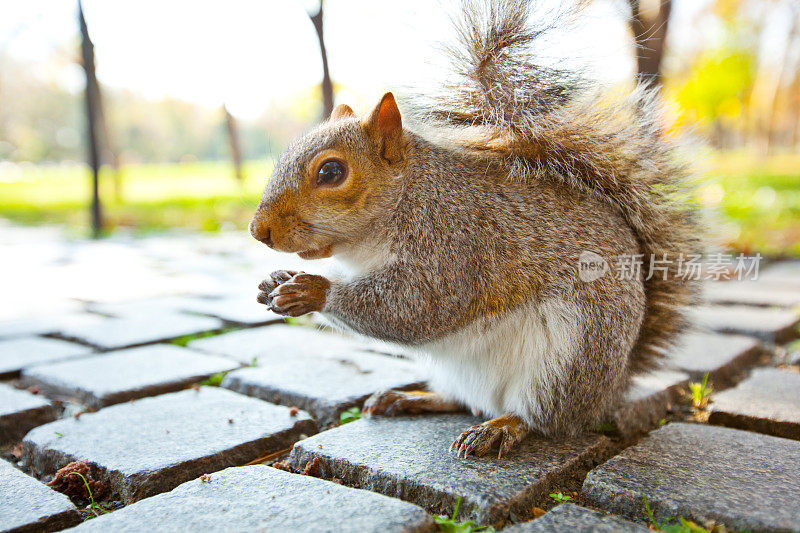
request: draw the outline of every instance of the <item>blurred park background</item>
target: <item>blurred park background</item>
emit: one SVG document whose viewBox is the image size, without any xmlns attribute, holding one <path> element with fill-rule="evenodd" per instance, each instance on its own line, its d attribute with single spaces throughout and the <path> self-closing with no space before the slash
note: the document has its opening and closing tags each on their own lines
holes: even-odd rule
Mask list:
<svg viewBox="0 0 800 533">
<path fill-rule="evenodd" d="M 211 232 L 245 228 L 276 156 L 291 140 L 324 116 L 334 103 L 347 103 L 362 113 L 368 110 L 385 90 L 404 91 L 436 81 L 436 43 L 445 39 L 453 2 L 368 0 L 191 2 L 187 0 L 83 0 L 82 7 L 74 0 L 0 0 L 0 217 L 14 224 L 55 224 L 76 236 L 92 235 L 93 145 L 98 166 L 99 236 L 123 232 L 138 234 L 177 229 Z M 579 62 L 602 82 L 625 89 L 638 77 L 660 88 L 670 114 L 665 135 L 689 135 L 700 179 L 697 199 L 708 207 L 716 241 L 731 251 L 775 256 L 800 256 L 800 1 L 789 0 L 593 0 L 586 9 L 580 30 L 552 43 L 552 56 Z"/>
</svg>

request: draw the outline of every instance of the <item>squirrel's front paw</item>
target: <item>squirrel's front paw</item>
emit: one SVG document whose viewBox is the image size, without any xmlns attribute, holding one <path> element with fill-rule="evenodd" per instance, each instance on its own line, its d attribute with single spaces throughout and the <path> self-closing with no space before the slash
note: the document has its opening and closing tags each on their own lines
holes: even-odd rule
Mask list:
<svg viewBox="0 0 800 533">
<path fill-rule="evenodd" d="M 283 270 L 279 270 L 271 273 L 269 278 L 263 280 L 258 287 L 260 292 L 257 298 L 257 301 L 269 307 L 272 305 L 272 298 L 270 295 L 277 287 L 285 283 L 298 273 L 297 271 Z"/>
<path fill-rule="evenodd" d="M 287 271 L 279 271 L 272 274 L 272 280 L 266 280 L 258 287 L 261 291 L 258 297 L 258 301 L 267 305 L 277 314 L 294 317 L 317 311 L 321 311 L 325 304 L 330 283 L 325 277 L 301 272 L 292 274 L 289 279 L 284 280 L 285 274 L 291 274 Z"/>
</svg>

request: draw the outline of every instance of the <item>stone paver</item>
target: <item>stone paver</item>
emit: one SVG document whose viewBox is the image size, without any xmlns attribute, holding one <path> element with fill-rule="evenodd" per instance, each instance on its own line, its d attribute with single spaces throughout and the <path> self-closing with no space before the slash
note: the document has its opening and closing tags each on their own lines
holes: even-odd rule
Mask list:
<svg viewBox="0 0 800 533">
<path fill-rule="evenodd" d="M 97 467 L 100 478 L 108 482 L 114 494 L 127 503 L 169 490 L 184 482 L 227 467 L 240 465 L 272 452 L 288 448 L 302 436 L 316 432 L 314 421 L 302 410 L 293 417 L 289 409 L 214 387 L 203 387 L 198 390 L 187 390 L 109 407 L 80 417 L 56 421 L 32 430 L 23 440 L 23 459 L 37 475 L 46 476 L 74 460 L 86 460 Z"/>
<path fill-rule="evenodd" d="M 282 322 L 283 318 L 269 310 L 263 305 L 256 302 L 254 294 L 257 294 L 254 282 L 253 287 L 247 294 L 238 293 L 232 296 L 219 297 L 198 295 L 188 296 L 170 296 L 125 302 L 97 303 L 90 304 L 89 309 L 94 312 L 110 315 L 116 317 L 126 317 L 130 318 L 145 317 L 155 314 L 174 313 L 191 313 L 216 317 L 229 322 L 251 325 L 263 324 L 273 322 Z"/>
<path fill-rule="evenodd" d="M 800 373 L 773 368 L 754 369 L 750 377 L 734 388 L 716 394 L 712 397 L 713 403 L 712 412 L 709 418 L 710 423 L 754 431 L 787 438 L 800 439 Z"/>
<path fill-rule="evenodd" d="M 32 428 L 54 420 L 57 416 L 57 412 L 54 406 L 41 397 L 19 389 L 0 383 L 0 445 L 18 441 Z"/>
<path fill-rule="evenodd" d="M 77 510 L 68 497 L 52 490 L 42 483 L 20 471 L 4 460 L 0 460 L 0 532 L 43 531 L 55 531 L 79 523 L 81 519 Z"/>
<path fill-rule="evenodd" d="M 26 337 L 0 341 L 0 377 L 4 378 L 18 375 L 23 368 L 37 364 L 84 356 L 92 353 L 92 349 L 85 346 L 65 341 L 41 337 Z"/>
<path fill-rule="evenodd" d="M 344 532 L 360 533 L 375 532 L 435 532 L 434 519 L 418 506 L 375 493 L 341 486 L 321 479 L 284 472 L 268 466 L 256 465 L 247 467 L 231 468 L 212 474 L 206 482 L 196 480 L 185 483 L 170 492 L 140 501 L 120 510 L 83 523 L 72 531 L 125 532 L 160 531 L 226 531 L 249 532 L 273 531 Z"/>
<path fill-rule="evenodd" d="M 797 335 L 797 327 L 800 321 L 796 312 L 792 310 L 738 306 L 707 306 L 693 310 L 692 315 L 699 325 L 721 333 L 732 333 L 753 336 L 769 342 L 782 343 L 794 339 Z"/>
<path fill-rule="evenodd" d="M 232 370 L 240 366 L 226 358 L 199 353 L 173 345 L 152 345 L 107 353 L 75 360 L 32 367 L 22 371 L 22 382 L 27 386 L 36 386 L 46 394 L 74 398 L 93 409 L 133 399 L 180 390 L 213 374 Z"/>
<path fill-rule="evenodd" d="M 236 370 L 225 377 L 222 386 L 238 392 L 284 405 L 294 405 L 309 412 L 322 427 L 337 423 L 341 412 L 353 406 L 359 406 L 375 391 L 392 388 L 410 389 L 423 387 L 425 381 L 412 362 L 384 355 L 362 352 L 350 351 L 335 355 L 312 355 L 281 352 L 263 352 L 258 359 L 259 366 Z"/>
<path fill-rule="evenodd" d="M 57 334 L 63 330 L 71 328 L 88 326 L 103 321 L 103 316 L 86 312 L 74 312 L 76 313 L 54 315 L 50 314 L 43 314 L 38 316 L 4 321 L 0 322 L 0 339 L 4 340 L 50 334 Z"/>
<path fill-rule="evenodd" d="M 251 364 L 254 358 L 259 366 L 262 356 L 266 358 L 267 354 L 274 354 L 288 358 L 305 355 L 329 355 L 345 353 L 362 349 L 364 345 L 355 340 L 337 334 L 320 331 L 311 328 L 278 324 L 234 332 L 226 334 L 193 341 L 188 344 L 189 348 L 226 356 L 246 364 Z"/>
<path fill-rule="evenodd" d="M 787 287 L 780 283 L 774 283 L 767 281 L 730 281 L 726 282 L 710 282 L 703 285 L 703 297 L 708 301 L 714 304 L 739 304 L 770 307 L 774 306 L 791 308 L 800 305 L 800 287 Z"/>
<path fill-rule="evenodd" d="M 481 458 L 459 458 L 449 452 L 449 445 L 464 429 L 482 420 L 466 415 L 441 415 L 437 416 L 362 419 L 324 432 L 296 444 L 290 456 L 292 466 L 301 467 L 311 460 L 319 457 L 322 476 L 342 479 L 344 484 L 375 491 L 412 502 L 438 514 L 451 513 L 458 497 L 463 497 L 458 518 L 499 525 L 507 521 L 521 521 L 529 518 L 534 499 L 544 496 L 552 485 L 582 467 L 588 467 L 607 450 L 608 440 L 603 436 L 589 435 L 557 441 L 529 437 L 500 460 L 491 453 Z"/>
<path fill-rule="evenodd" d="M 69 339 L 75 339 L 105 349 L 119 348 L 160 341 L 175 337 L 206 331 L 218 329 L 222 326 L 222 322 L 216 318 L 195 316 L 179 313 L 164 313 L 136 316 L 121 318 L 106 318 L 95 323 L 64 328 L 60 331 L 60 335 Z"/>
<path fill-rule="evenodd" d="M 146 317 L 156 314 L 160 315 L 172 313 L 180 313 L 185 308 L 193 303 L 196 298 L 189 296 L 180 296 L 173 295 L 154 298 L 150 298 L 124 301 L 102 302 L 94 302 L 87 304 L 90 311 L 114 317 L 125 318 Z"/>
<path fill-rule="evenodd" d="M 580 507 L 571 503 L 564 503 L 556 507 L 539 518 L 535 520 L 515 525 L 504 529 L 504 533 L 546 533 L 562 531 L 568 531 L 572 533 L 649 533 L 649 529 L 643 525 L 628 521 L 616 516 L 605 515 L 596 511 Z"/>
<path fill-rule="evenodd" d="M 800 490 L 800 442 L 727 428 L 695 424 L 673 423 L 660 429 L 589 473 L 583 485 L 583 495 L 594 505 L 636 520 L 641 520 L 644 494 L 658 520 L 680 515 L 699 523 L 715 520 L 734 530 L 800 530 L 800 509 L 797 505 L 796 496 Z"/>
<path fill-rule="evenodd" d="M 761 270 L 759 274 L 759 281 L 777 284 L 796 290 L 800 290 L 800 260 L 787 260 L 774 263 Z"/>
<path fill-rule="evenodd" d="M 666 416 L 673 405 L 681 401 L 684 387 L 689 382 L 689 375 L 683 372 L 666 369 L 660 369 L 641 375 L 634 376 L 631 381 L 631 386 L 626 393 L 626 401 L 614 414 L 613 418 L 616 426 L 623 435 L 629 435 L 635 432 L 648 429 L 655 426 L 660 420 Z"/>
<path fill-rule="evenodd" d="M 693 380 L 698 381 L 707 373 L 711 382 L 718 386 L 733 384 L 740 375 L 749 367 L 757 363 L 759 359 L 765 352 L 760 342 L 756 338 L 739 335 L 728 335 L 715 333 L 693 332 L 683 337 L 679 345 L 674 348 L 668 355 L 668 363 L 688 373 Z"/>
<path fill-rule="evenodd" d="M 18 337 L 36 335 L 48 333 L 54 328 L 45 321 L 34 318 L 27 318 L 25 319 L 17 319 L 0 321 L 0 339 L 14 338 Z"/>
<path fill-rule="evenodd" d="M 283 318 L 255 300 L 255 289 L 246 294 L 216 298 L 195 298 L 188 302 L 181 308 L 186 311 L 213 316 L 231 322 L 248 325 L 257 325 L 278 322 L 283 322 Z"/>
</svg>

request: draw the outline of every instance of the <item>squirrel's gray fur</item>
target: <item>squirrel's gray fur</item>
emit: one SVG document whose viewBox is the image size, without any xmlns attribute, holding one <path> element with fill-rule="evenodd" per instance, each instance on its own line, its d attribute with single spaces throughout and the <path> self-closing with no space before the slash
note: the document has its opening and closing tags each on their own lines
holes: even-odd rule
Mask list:
<svg viewBox="0 0 800 533">
<path fill-rule="evenodd" d="M 402 129 L 396 160 L 386 160 L 372 124 L 378 110 L 366 122 L 348 115 L 326 122 L 291 146 L 276 165 L 251 228 L 282 225 L 280 250 L 292 251 L 328 247 L 352 269 L 348 276 L 331 280 L 307 275 L 289 282 L 283 292 L 279 281 L 266 282 L 262 301 L 268 304 L 276 293 L 297 310 L 318 310 L 335 325 L 357 333 L 414 347 L 428 364 L 433 391 L 489 415 L 514 414 L 532 429 L 547 435 L 573 433 L 599 421 L 623 395 L 631 373 L 652 367 L 686 325 L 684 310 L 696 292 L 695 284 L 677 274 L 679 258 L 696 252 L 698 244 L 692 206 L 685 199 L 684 170 L 675 160 L 673 147 L 658 130 L 653 94 L 639 87 L 628 97 L 614 100 L 591 89 L 578 73 L 538 65 L 530 46 L 553 25 L 530 20 L 531 0 L 466 1 L 459 28 L 460 44 L 449 50 L 457 75 L 439 96 L 427 95 L 403 109 L 415 125 Z M 336 153 L 352 167 L 346 205 L 301 192 L 320 153 Z M 578 259 L 587 250 L 607 260 L 643 254 L 643 272 L 628 279 L 609 273 L 591 282 L 579 279 Z M 660 273 L 645 280 L 650 256 L 670 261 L 665 280 Z M 320 307 L 302 306 L 302 299 L 313 293 Z"/>
<path fill-rule="evenodd" d="M 535 183 L 537 179 L 557 180 L 574 189 L 594 196 L 618 209 L 634 232 L 646 262 L 650 256 L 672 259 L 667 281 L 654 278 L 644 282 L 648 308 L 636 348 L 631 357 L 632 371 L 650 369 L 685 327 L 684 308 L 695 300 L 697 283 L 681 279 L 677 270 L 681 255 L 685 258 L 697 253 L 700 241 L 696 213 L 690 199 L 686 167 L 676 159 L 675 144 L 660 134 L 662 123 L 657 91 L 641 85 L 634 88 L 627 96 L 613 99 L 577 72 L 538 64 L 531 45 L 576 15 L 585 2 L 549 11 L 543 18 L 531 19 L 531 12 L 537 10 L 537 0 L 464 0 L 462 17 L 455 21 L 459 43 L 446 48 L 455 75 L 439 94 L 422 95 L 410 101 L 415 119 L 441 135 L 457 139 L 463 127 L 488 126 L 499 137 L 510 135 L 537 149 L 537 155 L 509 151 L 502 160 L 511 178 Z M 470 147 L 485 151 L 485 138 Z"/>
</svg>

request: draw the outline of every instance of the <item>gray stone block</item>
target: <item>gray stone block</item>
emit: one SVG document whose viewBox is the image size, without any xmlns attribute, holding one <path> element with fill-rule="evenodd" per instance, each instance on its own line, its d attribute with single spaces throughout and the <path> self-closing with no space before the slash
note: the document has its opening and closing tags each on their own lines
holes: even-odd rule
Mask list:
<svg viewBox="0 0 800 533">
<path fill-rule="evenodd" d="M 448 451 L 452 441 L 464 430 L 482 420 L 466 415 L 440 415 L 436 416 L 362 419 L 324 432 L 296 444 L 290 456 L 291 465 L 302 467 L 310 460 L 319 458 L 322 476 L 340 478 L 347 485 L 374 491 L 415 503 L 435 514 L 450 514 L 459 496 L 463 497 L 458 517 L 498 526 L 510 521 L 521 521 L 529 518 L 533 501 L 546 495 L 548 490 L 579 470 L 590 466 L 608 451 L 608 439 L 596 434 L 555 441 L 530 436 L 500 460 L 491 453 L 481 458 L 459 458 Z"/>
<path fill-rule="evenodd" d="M 683 372 L 666 369 L 663 369 L 632 377 L 631 386 L 626 393 L 625 402 L 617 410 L 613 416 L 614 423 L 624 436 L 630 436 L 636 432 L 646 430 L 656 426 L 668 413 L 675 404 L 680 402 L 685 387 L 689 380 L 689 375 Z"/>
<path fill-rule="evenodd" d="M 112 349 L 158 342 L 167 339 L 200 332 L 218 329 L 222 326 L 222 322 L 216 318 L 195 316 L 181 313 L 156 313 L 149 315 L 134 316 L 122 318 L 105 318 L 95 323 L 62 328 L 59 334 L 68 339 L 76 339 L 103 349 Z"/>
<path fill-rule="evenodd" d="M 56 419 L 57 413 L 55 407 L 41 397 L 22 390 L 19 390 L 5 384 L 0 383 L 0 444 L 7 444 L 20 440 L 30 429 Z"/>
<path fill-rule="evenodd" d="M 71 461 L 86 460 L 97 467 L 100 478 L 108 483 L 115 495 L 127 503 L 169 490 L 186 481 L 231 466 L 241 465 L 269 453 L 288 448 L 302 436 L 316 433 L 316 425 L 304 411 L 291 416 L 289 409 L 214 387 L 203 387 L 198 390 L 187 390 L 109 407 L 95 413 L 84 414 L 78 419 L 63 419 L 34 429 L 23 439 L 23 459 L 38 476 L 49 476 Z"/>
<path fill-rule="evenodd" d="M 762 281 L 774 284 L 780 284 L 788 288 L 800 290 L 800 260 L 786 260 L 773 263 L 761 270 L 759 274 L 759 281 Z"/>
<path fill-rule="evenodd" d="M 718 386 L 728 386 L 734 384 L 747 368 L 756 364 L 765 351 L 760 342 L 756 338 L 739 335 L 727 335 L 715 333 L 694 332 L 684 336 L 676 347 L 668 355 L 668 363 L 688 373 L 693 380 L 698 381 L 707 373 L 711 382 Z"/>
<path fill-rule="evenodd" d="M 255 289 L 246 295 L 227 296 L 220 298 L 195 298 L 190 301 L 187 300 L 181 308 L 185 311 L 217 317 L 229 322 L 248 325 L 257 325 L 269 323 L 283 323 L 283 318 L 256 301 L 254 294 L 258 294 Z"/>
<path fill-rule="evenodd" d="M 283 318 L 255 300 L 256 289 L 254 284 L 249 293 L 220 297 L 185 296 L 171 296 L 126 302 L 100 303 L 89 304 L 91 311 L 118 317 L 126 317 L 133 318 L 150 316 L 154 314 L 175 313 L 192 313 L 216 317 L 227 321 L 250 325 L 274 322 L 283 322 Z"/>
<path fill-rule="evenodd" d="M 20 471 L 4 460 L 0 460 L 0 532 L 11 532 L 56 531 L 79 523 L 81 519 L 77 510 L 67 496 L 56 492 L 33 478 Z"/>
<path fill-rule="evenodd" d="M 738 304 L 771 307 L 784 307 L 789 308 L 800 305 L 800 287 L 787 287 L 783 284 L 766 281 L 745 281 L 710 282 L 703 285 L 703 296 L 709 302 L 715 304 Z"/>
<path fill-rule="evenodd" d="M 797 327 L 800 321 L 796 312 L 792 310 L 738 306 L 707 306 L 692 310 L 692 316 L 700 326 L 722 333 L 729 333 L 753 336 L 765 341 L 777 343 L 787 342 L 797 337 Z"/>
<path fill-rule="evenodd" d="M 267 466 L 256 465 L 247 467 L 231 468 L 212 474 L 206 482 L 197 479 L 183 484 L 170 492 L 140 501 L 113 513 L 86 522 L 71 531 L 123 532 L 212 531 L 261 532 L 350 532 L 354 533 L 381 532 L 435 532 L 434 519 L 418 506 L 371 492 L 344 487 L 321 479 L 284 472 Z"/>
<path fill-rule="evenodd" d="M 309 412 L 322 427 L 338 423 L 340 412 L 354 406 L 361 406 L 364 400 L 377 390 L 393 388 L 406 389 L 420 388 L 425 381 L 412 362 L 388 356 L 363 352 L 349 351 L 336 355 L 312 355 L 281 352 L 263 352 L 258 359 L 259 366 L 237 370 L 227 375 L 221 386 L 238 392 L 283 405 L 294 405 Z"/>
<path fill-rule="evenodd" d="M 696 424 L 673 423 L 653 432 L 650 436 L 590 472 L 585 479 L 582 491 L 587 500 L 594 505 L 636 520 L 642 519 L 644 494 L 658 520 L 680 515 L 701 524 L 711 520 L 717 521 L 734 530 L 800 530 L 800 509 L 797 505 L 796 495 L 800 489 L 800 442 L 726 428 Z"/>
<path fill-rule="evenodd" d="M 103 302 L 92 302 L 87 305 L 89 311 L 120 318 L 125 318 L 146 317 L 154 315 L 162 315 L 182 312 L 183 308 L 192 303 L 196 298 L 189 296 L 178 296 L 173 295 L 125 301 Z"/>
<path fill-rule="evenodd" d="M 571 503 L 564 503 L 551 510 L 539 518 L 535 520 L 515 525 L 505 529 L 503 533 L 547 533 L 559 531 L 568 531 L 572 533 L 647 533 L 651 531 L 646 526 L 625 520 L 616 516 L 605 515 L 596 511 L 583 508 Z"/>
<path fill-rule="evenodd" d="M 96 314 L 81 312 L 75 312 L 70 314 L 44 315 L 0 322 L 0 337 L 4 340 L 38 335 L 57 334 L 64 329 L 87 326 L 101 321 L 105 318 Z"/>
<path fill-rule="evenodd" d="M 268 326 L 238 331 L 190 342 L 188 346 L 193 349 L 226 356 L 246 364 L 251 364 L 253 360 L 259 365 L 262 357 L 268 360 L 282 356 L 288 359 L 299 356 L 335 355 L 360 350 L 365 347 L 362 343 L 344 336 L 320 331 L 305 327 L 278 324 Z"/>
<path fill-rule="evenodd" d="M 13 377 L 19 374 L 23 368 L 43 363 L 85 356 L 93 352 L 92 348 L 61 340 L 39 337 L 25 337 L 0 341 L 0 377 Z"/>
<path fill-rule="evenodd" d="M 734 388 L 716 394 L 712 397 L 713 403 L 709 422 L 715 424 L 800 440 L 800 374 L 786 370 L 771 368 L 754 369 L 750 377 Z"/>
<path fill-rule="evenodd" d="M 34 318 L 18 319 L 0 321 L 0 339 L 14 338 L 34 335 L 38 335 L 50 332 L 52 328 L 47 322 L 40 319 Z"/>
<path fill-rule="evenodd" d="M 229 359 L 195 352 L 178 346 L 159 344 L 107 353 L 75 360 L 32 367 L 22 371 L 22 382 L 27 386 L 37 386 L 42 391 L 50 395 L 74 398 L 93 409 L 138 398 L 181 390 L 216 373 L 232 370 L 240 366 Z"/>
</svg>

